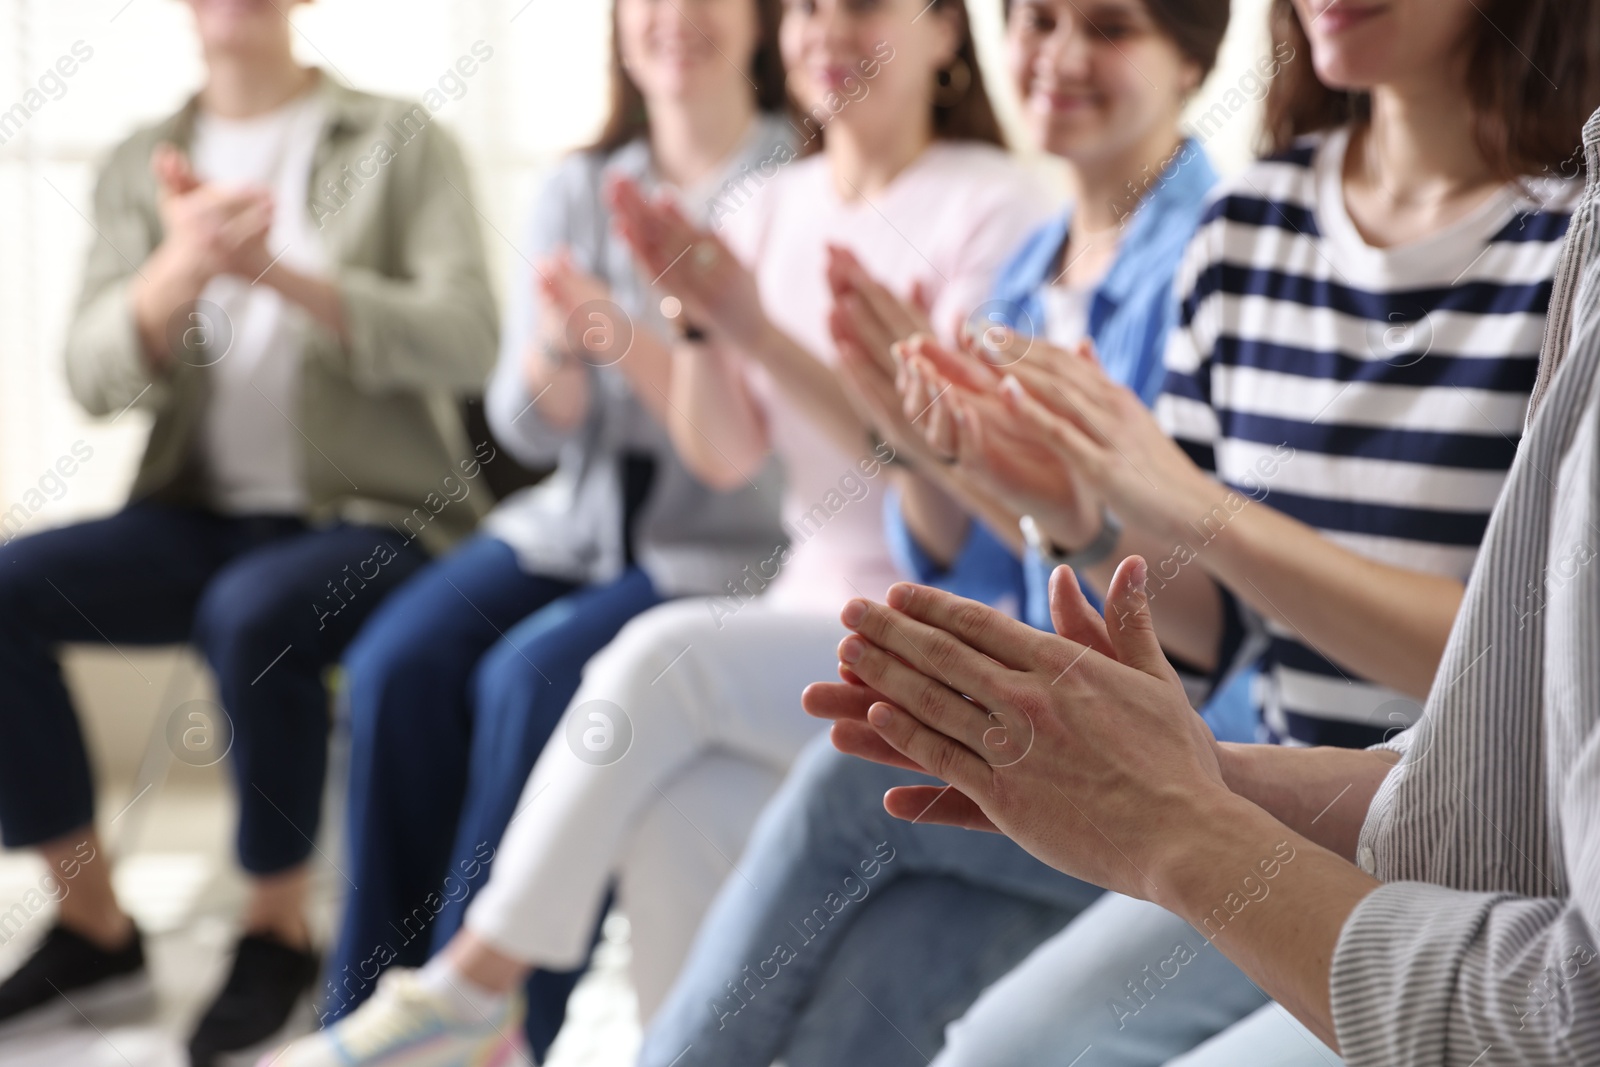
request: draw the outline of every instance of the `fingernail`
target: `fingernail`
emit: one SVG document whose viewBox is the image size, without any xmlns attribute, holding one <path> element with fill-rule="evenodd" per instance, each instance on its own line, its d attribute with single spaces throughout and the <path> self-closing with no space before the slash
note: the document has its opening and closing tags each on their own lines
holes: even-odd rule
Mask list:
<svg viewBox="0 0 1600 1067">
<path fill-rule="evenodd" d="M 1130 580 L 1133 591 L 1143 598 L 1146 594 L 1146 588 L 1148 569 L 1145 559 L 1141 556 L 1135 556 L 1130 566 Z"/>
<path fill-rule="evenodd" d="M 854 664 L 860 661 L 864 655 L 866 649 L 864 641 L 857 637 L 849 636 L 841 643 L 839 651 L 840 660 L 846 664 Z"/>
<path fill-rule="evenodd" d="M 841 613 L 841 620 L 847 627 L 855 627 L 865 618 L 867 610 L 866 602 L 856 599 L 851 599 L 844 607 Z"/>
<path fill-rule="evenodd" d="M 1012 374 L 1007 373 L 1002 379 L 998 389 L 1005 395 L 1011 399 L 1021 401 L 1023 390 L 1019 380 Z"/>
<path fill-rule="evenodd" d="M 890 706 L 880 702 L 872 705 L 868 710 L 867 717 L 870 724 L 879 729 L 887 728 L 893 721 L 893 712 Z"/>
</svg>

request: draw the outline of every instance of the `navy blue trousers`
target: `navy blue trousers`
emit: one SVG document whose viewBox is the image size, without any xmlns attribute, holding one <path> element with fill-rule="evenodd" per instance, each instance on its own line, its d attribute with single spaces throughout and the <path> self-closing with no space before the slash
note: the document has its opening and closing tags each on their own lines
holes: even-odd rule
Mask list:
<svg viewBox="0 0 1600 1067">
<path fill-rule="evenodd" d="M 201 511 L 140 502 L 106 519 L 46 531 L 0 545 L 0 828 L 8 848 L 43 844 L 93 822 L 94 785 L 81 731 L 56 659 L 56 646 L 66 641 L 131 646 L 192 642 L 213 669 L 231 733 L 231 757 L 239 792 L 238 858 L 246 871 L 265 875 L 292 868 L 307 859 L 319 824 L 330 716 L 323 676 L 383 597 L 425 564 L 428 556 L 392 529 L 347 524 L 313 530 L 293 517 L 228 517 Z M 187 720 L 167 740 L 186 737 Z M 144 685 L 130 669 L 130 685 Z"/>
<path fill-rule="evenodd" d="M 345 657 L 352 748 L 348 843 L 351 889 L 324 988 L 324 1021 L 333 1021 L 365 1000 L 386 965 L 419 966 L 458 930 L 470 894 L 487 880 L 491 862 L 537 757 L 576 691 L 583 666 L 629 619 L 662 601 L 643 571 L 632 567 L 611 584 L 583 586 L 522 571 L 511 548 L 499 539 L 480 535 L 426 568 L 393 595 L 365 626 Z M 529 979 L 527 1033 L 531 1048 L 541 1060 L 559 1028 L 579 972 L 537 972 Z"/>
</svg>

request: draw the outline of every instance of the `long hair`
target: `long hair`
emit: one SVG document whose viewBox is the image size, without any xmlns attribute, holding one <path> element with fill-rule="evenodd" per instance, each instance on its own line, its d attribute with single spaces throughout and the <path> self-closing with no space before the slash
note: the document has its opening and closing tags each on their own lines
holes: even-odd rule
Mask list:
<svg viewBox="0 0 1600 1067">
<path fill-rule="evenodd" d="M 588 146 L 588 150 L 608 153 L 647 133 L 649 121 L 643 94 L 623 66 L 616 3 L 613 7 L 610 71 L 610 109 L 599 136 Z M 781 0 L 751 0 L 756 6 L 758 17 L 758 42 L 747 77 L 755 86 L 757 108 L 764 112 L 783 112 L 787 106 L 784 69 L 778 38 L 782 14 Z"/>
<path fill-rule="evenodd" d="M 1583 125 L 1600 100 L 1600 6 L 1586 0 L 1478 0 L 1467 46 L 1468 64 L 1463 104 L 1471 110 L 1477 149 L 1494 171 L 1505 180 L 1561 169 L 1563 178 L 1575 176 L 1583 167 L 1583 154 L 1578 151 Z M 1369 94 L 1329 88 L 1319 81 L 1309 62 L 1285 64 L 1266 96 L 1262 148 L 1268 154 L 1286 150 L 1298 136 L 1371 119 Z M 1286 46 L 1309 58 L 1310 43 L 1290 0 L 1273 0 L 1270 24 L 1275 48 Z"/>
</svg>

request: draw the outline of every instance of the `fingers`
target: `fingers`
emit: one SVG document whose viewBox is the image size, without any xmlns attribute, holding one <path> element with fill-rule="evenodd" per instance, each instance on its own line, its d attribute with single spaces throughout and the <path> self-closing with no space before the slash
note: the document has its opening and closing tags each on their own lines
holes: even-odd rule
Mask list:
<svg viewBox="0 0 1600 1067">
<path fill-rule="evenodd" d="M 1077 577 L 1070 567 L 1060 565 L 1051 575 L 1049 585 L 1049 604 L 1052 623 L 1058 635 L 1087 646 L 1111 658 L 1118 658 L 1108 635 L 1106 622 L 1085 597 Z"/>
<path fill-rule="evenodd" d="M 955 788 L 948 786 L 903 786 L 890 789 L 884 796 L 884 807 L 889 814 L 913 823 L 957 826 L 968 829 L 999 833 L 999 829 L 973 800 Z"/>
<path fill-rule="evenodd" d="M 924 358 L 956 385 L 968 391 L 985 392 L 994 389 L 1000 380 L 1000 375 L 969 351 L 953 352 L 928 334 L 920 333 L 907 340 L 905 347 L 907 358 L 914 356 Z"/>
<path fill-rule="evenodd" d="M 889 766 L 924 774 L 926 770 L 894 749 L 865 721 L 858 722 L 842 720 L 834 723 L 830 731 L 830 739 L 835 748 L 842 753 Z"/>
<path fill-rule="evenodd" d="M 187 156 L 174 145 L 164 142 L 157 146 L 153 152 L 151 161 L 152 169 L 165 192 L 174 195 L 182 195 L 198 187 L 200 183 Z"/>
<path fill-rule="evenodd" d="M 986 737 L 992 725 L 983 709 L 963 697 L 955 688 L 908 665 L 908 661 L 857 635 L 849 635 L 841 643 L 839 653 L 841 660 L 870 687 L 891 703 L 907 709 L 916 719 L 972 753 L 985 752 Z M 994 688 L 980 683 L 970 687 L 982 693 Z M 881 701 L 871 706 L 881 708 L 888 705 Z"/>
<path fill-rule="evenodd" d="M 1073 468 L 1091 474 L 1098 469 L 1100 444 L 1074 419 L 1044 405 L 1011 374 L 1000 383 L 999 393 L 1007 407 L 1023 426 L 1029 428 L 1037 439 L 1060 453 Z"/>
<path fill-rule="evenodd" d="M 807 686 L 801 697 L 802 707 L 808 714 L 818 718 L 865 722 L 867 710 L 874 703 L 885 699 L 882 694 L 862 685 L 845 682 L 816 682 Z"/>
<path fill-rule="evenodd" d="M 990 659 L 1016 670 L 1027 671 L 1054 661 L 1061 654 L 1060 638 L 1044 633 L 989 606 L 926 586 L 898 583 L 889 590 L 889 604 L 897 614 L 895 625 L 919 640 L 954 639 L 955 646 L 977 661 Z M 845 624 L 878 643 L 878 634 L 887 628 L 888 614 L 880 611 L 861 614 L 861 627 L 852 626 L 847 618 Z M 993 677 L 993 669 L 986 669 L 972 681 Z M 970 689 L 964 689 L 976 698 L 983 699 Z M 963 673 L 971 669 L 962 664 Z"/>
<path fill-rule="evenodd" d="M 1162 650 L 1156 635 L 1149 605 L 1147 586 L 1147 564 L 1143 557 L 1135 555 L 1125 558 L 1119 566 L 1107 590 L 1105 620 L 1109 638 L 1119 661 L 1152 676 L 1177 682 L 1177 675 Z"/>
<path fill-rule="evenodd" d="M 869 723 L 891 747 L 930 774 L 957 787 L 970 796 L 986 796 L 992 784 L 993 772 L 985 761 L 941 732 L 931 728 L 916 716 L 889 704 L 877 702 L 869 713 Z"/>
</svg>

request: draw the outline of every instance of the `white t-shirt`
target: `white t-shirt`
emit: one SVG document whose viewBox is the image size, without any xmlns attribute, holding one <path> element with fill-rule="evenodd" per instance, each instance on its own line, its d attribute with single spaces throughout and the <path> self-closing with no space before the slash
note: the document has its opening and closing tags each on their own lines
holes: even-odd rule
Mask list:
<svg viewBox="0 0 1600 1067">
<path fill-rule="evenodd" d="M 996 270 L 1055 206 L 1041 184 L 1010 155 L 990 145 L 938 141 L 930 146 L 883 190 L 867 199 L 840 197 L 825 154 L 789 163 L 746 205 L 726 219 L 725 238 L 744 262 L 754 264 L 762 304 L 772 322 L 817 358 L 831 365 L 838 358 L 827 324 L 833 299 L 825 275 L 827 244 L 848 247 L 872 275 L 904 298 L 919 279 L 933 300 L 932 323 L 945 338 L 989 297 Z M 790 554 L 766 600 L 785 609 L 836 611 L 853 595 L 882 599 L 890 585 L 903 577 L 894 565 L 885 539 L 883 495 L 890 477 L 871 454 L 850 455 L 783 396 L 765 372 L 756 366 L 751 373 L 752 388 L 765 407 L 773 447 L 785 464 L 784 525 L 791 539 Z"/>
<path fill-rule="evenodd" d="M 272 289 L 249 278 L 222 275 L 207 283 L 201 298 L 219 306 L 226 315 L 232 342 L 210 369 L 210 394 L 201 432 L 211 505 L 226 514 L 300 513 L 305 507 L 301 436 L 295 425 L 307 313 Z M 310 92 L 270 113 L 244 120 L 223 119 L 203 113 L 198 117 L 190 152 L 196 174 L 204 181 L 230 187 L 264 187 L 273 191 L 275 208 L 267 245 L 277 262 L 314 275 L 325 267 L 325 253 L 306 207 L 312 159 L 325 119 L 319 96 Z"/>
<path fill-rule="evenodd" d="M 1071 286 L 1063 284 L 1045 286 L 1039 293 L 1043 304 L 1047 340 L 1058 347 L 1071 348 L 1087 335 L 1090 308 L 1094 292 L 1093 286 Z"/>
</svg>

